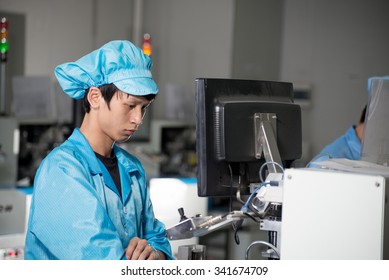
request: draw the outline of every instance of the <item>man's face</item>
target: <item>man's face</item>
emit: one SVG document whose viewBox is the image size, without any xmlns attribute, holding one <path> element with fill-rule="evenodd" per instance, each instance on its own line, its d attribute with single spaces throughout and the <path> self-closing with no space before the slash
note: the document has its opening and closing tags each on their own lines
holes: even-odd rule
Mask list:
<svg viewBox="0 0 389 280">
<path fill-rule="evenodd" d="M 128 140 L 138 129 L 142 122 L 142 120 L 150 101 L 144 97 L 136 96 L 119 91 L 115 94 L 111 100 L 109 109 L 106 103 L 101 107 L 101 111 L 99 114 L 99 121 L 102 129 L 108 137 L 109 136 L 114 141 L 120 142 Z"/>
</svg>

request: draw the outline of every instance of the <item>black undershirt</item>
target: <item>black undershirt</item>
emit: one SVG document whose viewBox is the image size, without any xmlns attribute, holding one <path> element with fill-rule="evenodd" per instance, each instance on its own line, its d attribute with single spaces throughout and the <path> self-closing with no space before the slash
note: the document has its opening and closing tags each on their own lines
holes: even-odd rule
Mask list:
<svg viewBox="0 0 389 280">
<path fill-rule="evenodd" d="M 116 157 L 114 153 L 112 151 L 111 157 L 105 157 L 97 153 L 94 154 L 97 156 L 97 157 L 104 165 L 107 169 L 111 176 L 118 190 L 120 197 L 121 195 L 121 188 L 120 175 L 118 166 L 118 162 Z"/>
</svg>

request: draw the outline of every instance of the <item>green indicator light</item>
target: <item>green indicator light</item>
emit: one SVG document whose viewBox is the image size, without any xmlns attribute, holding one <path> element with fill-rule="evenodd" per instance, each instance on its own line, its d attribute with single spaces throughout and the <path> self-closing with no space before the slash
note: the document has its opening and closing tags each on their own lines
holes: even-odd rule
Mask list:
<svg viewBox="0 0 389 280">
<path fill-rule="evenodd" d="M 8 52 L 9 48 L 9 46 L 8 42 L 4 42 L 6 43 L 0 43 L 0 51 L 1 53 L 5 53 Z"/>
</svg>

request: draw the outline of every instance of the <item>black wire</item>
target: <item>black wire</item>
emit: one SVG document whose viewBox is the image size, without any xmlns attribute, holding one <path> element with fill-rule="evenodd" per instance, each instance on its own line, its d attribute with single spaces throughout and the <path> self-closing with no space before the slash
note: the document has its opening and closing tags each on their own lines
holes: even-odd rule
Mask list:
<svg viewBox="0 0 389 280">
<path fill-rule="evenodd" d="M 234 230 L 234 236 L 235 242 L 238 246 L 240 244 L 240 240 L 238 234 L 238 232 L 241 227 L 243 223 L 243 220 L 239 220 L 237 221 L 233 223 L 232 222 L 232 226 Z"/>
<path fill-rule="evenodd" d="M 254 222 L 259 223 L 260 223 L 260 220 L 256 219 L 255 217 L 250 214 L 246 212 L 243 213 L 254 221 Z"/>
<path fill-rule="evenodd" d="M 234 233 L 234 239 L 236 244 L 238 245 L 240 244 L 240 240 L 238 234 L 239 229 L 240 229 L 243 222 L 243 220 L 240 220 L 233 223 L 232 222 L 232 226 Z M 232 212 L 233 196 L 233 174 L 231 165 L 228 162 L 228 165 L 230 173 L 230 190 L 229 207 L 229 211 Z"/>
</svg>

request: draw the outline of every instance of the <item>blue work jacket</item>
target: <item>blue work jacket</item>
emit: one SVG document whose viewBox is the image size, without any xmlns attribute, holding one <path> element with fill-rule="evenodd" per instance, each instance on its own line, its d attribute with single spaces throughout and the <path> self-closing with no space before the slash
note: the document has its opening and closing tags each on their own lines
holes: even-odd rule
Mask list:
<svg viewBox="0 0 389 280">
<path fill-rule="evenodd" d="M 318 167 L 313 163 L 327 160 L 331 158 L 344 158 L 352 160 L 360 160 L 361 154 L 362 145 L 355 131 L 355 126 L 351 126 L 345 133 L 330 144 L 325 147 L 317 156 L 315 156 L 309 165 L 309 167 Z"/>
<path fill-rule="evenodd" d="M 156 249 L 165 253 L 167 259 L 173 259 L 169 242 L 166 237 L 165 226 L 155 218 L 150 200 L 143 167 L 138 159 L 128 153 L 118 146 L 114 145 L 113 149 L 118 160 L 122 190 L 122 196 L 120 196 L 116 187 L 106 168 L 97 158 L 88 142 L 79 129 L 75 129 L 69 139 L 60 146 L 56 148 L 42 161 L 35 178 L 25 245 L 25 259 L 69 259 L 73 260 L 86 259 L 125 259 L 125 251 L 130 240 L 134 237 L 145 239 Z"/>
</svg>

